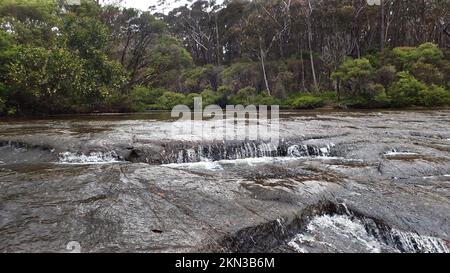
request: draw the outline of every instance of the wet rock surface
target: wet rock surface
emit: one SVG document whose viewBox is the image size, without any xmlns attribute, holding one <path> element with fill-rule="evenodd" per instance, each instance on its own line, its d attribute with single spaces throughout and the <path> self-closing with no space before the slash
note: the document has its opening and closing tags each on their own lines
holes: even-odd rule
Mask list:
<svg viewBox="0 0 450 273">
<path fill-rule="evenodd" d="M 141 115 L 84 116 L 49 119 L 0 121 L 0 252 L 68 252 L 67 244 L 72 241 L 79 242 L 82 252 L 190 252 L 195 251 L 218 252 L 449 252 L 450 235 L 450 110 L 433 111 L 325 112 L 282 113 L 280 123 L 280 146 L 274 148 L 266 141 L 219 142 L 213 134 L 202 140 L 185 134 L 174 134 L 170 126 L 174 123 L 164 112 Z"/>
</svg>

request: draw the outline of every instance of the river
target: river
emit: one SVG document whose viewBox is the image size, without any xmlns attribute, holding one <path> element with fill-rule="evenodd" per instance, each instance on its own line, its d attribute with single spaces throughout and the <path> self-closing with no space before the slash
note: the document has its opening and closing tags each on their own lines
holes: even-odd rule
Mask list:
<svg viewBox="0 0 450 273">
<path fill-rule="evenodd" d="M 174 121 L 166 111 L 141 114 L 60 116 L 43 118 L 0 120 L 0 252 L 7 252 L 333 252 L 450 252 L 450 110 L 425 111 L 325 111 L 281 112 L 279 126 L 279 146 L 273 150 L 272 144 L 262 141 L 218 141 L 213 134 L 197 138 L 191 135 L 175 134 L 171 130 Z"/>
</svg>

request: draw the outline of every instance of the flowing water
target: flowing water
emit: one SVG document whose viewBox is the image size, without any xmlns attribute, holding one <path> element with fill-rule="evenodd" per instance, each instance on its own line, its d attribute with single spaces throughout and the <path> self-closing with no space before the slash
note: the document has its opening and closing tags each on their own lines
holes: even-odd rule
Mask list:
<svg viewBox="0 0 450 273">
<path fill-rule="evenodd" d="M 450 110 L 429 111 L 360 111 L 349 112 L 333 111 L 281 112 L 280 117 L 278 146 L 266 139 L 223 141 L 220 137 L 226 124 L 208 119 L 197 124 L 175 122 L 166 111 L 129 115 L 89 115 L 0 120 L 0 252 L 68 252 L 68 242 L 77 242 L 82 252 L 120 251 L 125 252 L 188 252 L 195 251 L 218 252 L 449 252 L 450 228 Z M 179 127 L 206 125 L 215 128 L 211 133 L 201 136 L 173 131 L 174 124 Z"/>
</svg>

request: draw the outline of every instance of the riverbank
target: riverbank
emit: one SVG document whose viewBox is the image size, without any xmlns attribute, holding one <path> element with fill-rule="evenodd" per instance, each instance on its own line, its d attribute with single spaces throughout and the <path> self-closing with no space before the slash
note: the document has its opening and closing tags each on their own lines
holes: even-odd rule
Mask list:
<svg viewBox="0 0 450 273">
<path fill-rule="evenodd" d="M 107 118 L 110 117 L 126 117 L 132 119 L 138 119 L 140 118 L 145 119 L 149 117 L 155 117 L 158 119 L 174 119 L 170 117 L 171 109 L 166 110 L 149 110 L 137 112 L 136 111 L 130 112 L 99 112 L 77 113 L 55 114 L 26 114 L 10 116 L 0 116 L 0 121 L 20 121 L 46 119 L 61 119 L 72 118 L 79 119 L 98 116 Z M 335 104 L 328 104 L 319 108 L 309 109 L 297 109 L 282 107 L 280 107 L 280 115 L 291 113 L 307 114 L 326 113 L 344 113 L 363 112 L 361 113 L 370 112 L 412 112 L 417 111 L 421 112 L 425 111 L 443 111 L 450 110 L 450 107 L 415 107 L 393 108 L 353 108 L 339 107 Z"/>
</svg>

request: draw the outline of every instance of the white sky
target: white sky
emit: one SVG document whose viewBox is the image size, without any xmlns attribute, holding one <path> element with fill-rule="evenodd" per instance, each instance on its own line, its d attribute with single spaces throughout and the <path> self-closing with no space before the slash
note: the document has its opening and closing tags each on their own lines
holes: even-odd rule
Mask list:
<svg viewBox="0 0 450 273">
<path fill-rule="evenodd" d="M 183 6 L 186 4 L 190 5 L 190 2 L 187 0 L 173 0 L 167 1 L 171 3 L 163 6 L 158 6 L 158 4 L 158 0 L 122 0 L 121 3 L 122 6 L 135 8 L 143 10 L 148 10 L 148 7 L 153 6 L 157 6 L 157 11 L 160 12 L 165 12 L 165 13 L 171 10 L 176 7 Z M 119 2 L 119 0 L 102 0 L 103 3 L 106 3 Z"/>
</svg>

